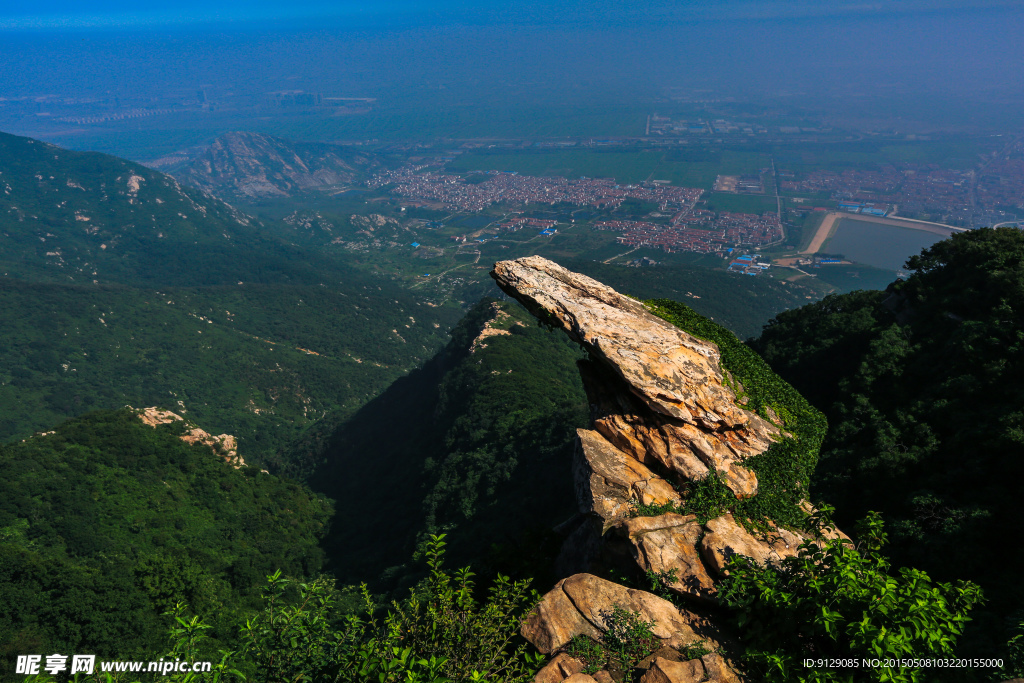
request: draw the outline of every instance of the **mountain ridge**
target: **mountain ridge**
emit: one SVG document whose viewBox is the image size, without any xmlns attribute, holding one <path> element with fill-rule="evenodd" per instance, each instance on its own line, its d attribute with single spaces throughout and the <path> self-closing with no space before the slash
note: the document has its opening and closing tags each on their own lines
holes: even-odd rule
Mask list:
<svg viewBox="0 0 1024 683">
<path fill-rule="evenodd" d="M 311 192 L 319 193 L 348 186 L 365 177 L 379 162 L 370 154 L 355 151 L 351 148 L 321 143 L 294 142 L 255 132 L 230 132 L 220 136 L 197 158 L 177 174 L 182 181 L 210 193 L 248 201 L 272 198 L 292 197 Z"/>
</svg>

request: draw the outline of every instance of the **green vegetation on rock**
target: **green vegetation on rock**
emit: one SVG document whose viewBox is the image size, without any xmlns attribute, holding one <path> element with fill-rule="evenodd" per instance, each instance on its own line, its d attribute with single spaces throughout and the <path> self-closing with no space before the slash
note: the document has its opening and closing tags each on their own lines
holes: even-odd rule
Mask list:
<svg viewBox="0 0 1024 683">
<path fill-rule="evenodd" d="M 806 518 L 806 511 L 801 509 L 801 503 L 807 499 L 811 477 L 817 463 L 818 451 L 826 430 L 825 418 L 799 392 L 775 373 L 766 362 L 726 328 L 698 314 L 686 305 L 667 299 L 655 299 L 646 302 L 652 313 L 696 337 L 713 342 L 718 346 L 726 381 L 736 393 L 738 402 L 783 430 L 783 438 L 771 445 L 767 451 L 744 461 L 744 465 L 756 473 L 758 478 L 758 494 L 751 498 L 737 502 L 717 476 L 710 475 L 687 491 L 683 509 L 684 514 L 696 514 L 705 521 L 728 510 L 757 526 L 770 520 L 782 525 L 801 526 Z"/>
</svg>

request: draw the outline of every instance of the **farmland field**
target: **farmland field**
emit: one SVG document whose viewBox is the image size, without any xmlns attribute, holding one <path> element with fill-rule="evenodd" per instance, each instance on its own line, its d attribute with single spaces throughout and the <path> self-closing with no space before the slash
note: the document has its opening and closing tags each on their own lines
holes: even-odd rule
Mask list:
<svg viewBox="0 0 1024 683">
<path fill-rule="evenodd" d="M 636 183 L 654 179 L 668 180 L 674 185 L 711 189 L 718 174 L 754 174 L 771 163 L 769 157 L 761 152 L 725 150 L 667 150 L 627 148 L 621 149 L 600 149 L 578 148 L 566 150 L 477 150 L 463 155 L 447 165 L 447 171 L 463 173 L 488 170 L 511 171 L 533 176 L 594 177 L 611 177 L 622 183 Z"/>
<path fill-rule="evenodd" d="M 735 194 L 720 192 L 716 192 L 706 195 L 707 208 L 716 211 L 724 211 L 742 213 L 753 213 L 762 214 L 769 211 L 774 212 L 778 206 L 774 196 L 758 195 Z"/>
<path fill-rule="evenodd" d="M 906 228 L 850 218 L 841 218 L 831 239 L 819 251 L 831 254 L 841 254 L 848 260 L 887 270 L 899 270 L 908 258 L 945 237 L 930 231 Z"/>
</svg>

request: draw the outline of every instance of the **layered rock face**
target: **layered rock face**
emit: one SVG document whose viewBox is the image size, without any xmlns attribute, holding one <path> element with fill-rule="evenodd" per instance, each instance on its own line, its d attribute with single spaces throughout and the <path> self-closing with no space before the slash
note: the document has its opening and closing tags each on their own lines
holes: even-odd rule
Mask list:
<svg viewBox="0 0 1024 683">
<path fill-rule="evenodd" d="M 591 359 L 580 366 L 592 413 L 592 429 L 580 429 L 574 472 L 580 514 L 559 558 L 560 573 L 571 575 L 547 594 L 525 625 L 522 633 L 544 653 L 558 653 L 577 634 L 599 640 L 614 606 L 631 609 L 653 624 L 664 654 L 646 663 L 644 681 L 729 681 L 738 679 L 718 653 L 687 661 L 680 652 L 697 643 L 715 651 L 722 637 L 702 613 L 714 614 L 717 581 L 724 575 L 729 556 L 740 553 L 763 563 L 795 555 L 805 536 L 779 527 L 769 534 L 752 534 L 728 514 L 700 523 L 695 516 L 670 512 L 655 516 L 637 516 L 637 505 L 675 507 L 682 503 L 679 489 L 716 471 L 738 501 L 758 494 L 758 478 L 743 462 L 765 451 L 783 435 L 780 428 L 736 402 L 735 381 L 721 368 L 718 348 L 649 313 L 645 306 L 588 277 L 537 256 L 496 263 L 492 275 L 500 287 L 546 323 L 559 327 L 588 352 Z M 625 588 L 586 573 L 627 566 L 658 574 L 688 608 L 682 609 L 649 593 Z M 571 657 L 562 652 L 536 679 L 547 683 L 583 676 Z"/>
</svg>

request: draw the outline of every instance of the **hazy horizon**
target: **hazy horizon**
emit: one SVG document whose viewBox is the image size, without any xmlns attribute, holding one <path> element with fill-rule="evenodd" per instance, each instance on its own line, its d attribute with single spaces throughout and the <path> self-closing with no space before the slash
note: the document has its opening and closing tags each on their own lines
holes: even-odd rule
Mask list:
<svg viewBox="0 0 1024 683">
<path fill-rule="evenodd" d="M 435 112 L 440 121 L 422 127 L 422 136 L 457 135 L 468 119 L 474 134 L 508 135 L 515 121 L 488 126 L 504 116 L 536 120 L 538 108 L 561 120 L 577 110 L 587 135 L 615 135 L 635 128 L 645 112 L 705 99 L 733 103 L 744 111 L 819 116 L 832 125 L 927 130 L 1019 131 L 1024 69 L 1012 46 L 1024 31 L 1024 11 L 1010 2 L 959 4 L 928 2 L 867 5 L 844 2 L 819 5 L 788 1 L 697 6 L 645 3 L 620 11 L 605 3 L 544 6 L 534 2 L 511 9 L 492 4 L 438 3 L 414 6 L 395 2 L 370 12 L 346 3 L 330 11 L 317 2 L 259 3 L 246 15 L 238 4 L 222 3 L 207 11 L 198 3 L 154 5 L 150 15 L 123 15 L 109 1 L 95 5 L 91 16 L 58 11 L 63 3 L 17 3 L 0 13 L 0 38 L 7 45 L 0 60 L 0 126 L 6 131 L 114 150 L 118 131 L 164 127 L 191 145 L 237 126 L 296 137 L 295 129 L 258 118 L 228 116 L 241 98 L 255 100 L 273 92 L 299 90 L 340 98 L 376 98 L 372 112 L 346 111 L 350 118 L 297 137 L 346 138 L 356 116 L 371 117 L 352 136 L 389 137 L 400 119 L 403 139 L 416 138 L 416 117 Z M 25 101 L 110 100 L 110 107 L 161 106 L 160 101 L 185 101 L 201 90 L 214 103 L 212 115 L 173 122 L 59 127 L 51 123 L 62 115 L 42 106 L 26 112 Z M 552 135 L 570 134 L 553 125 Z"/>
</svg>

